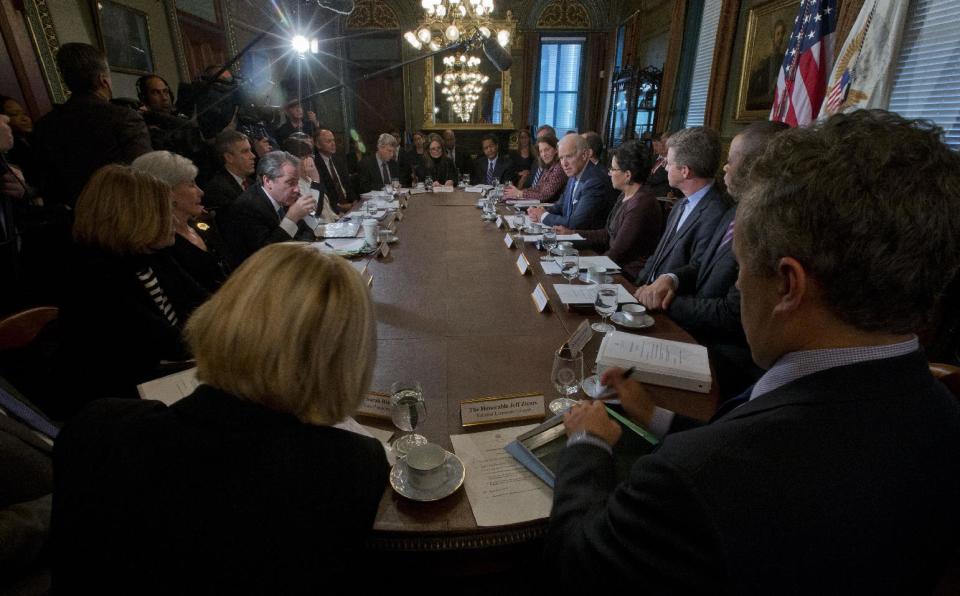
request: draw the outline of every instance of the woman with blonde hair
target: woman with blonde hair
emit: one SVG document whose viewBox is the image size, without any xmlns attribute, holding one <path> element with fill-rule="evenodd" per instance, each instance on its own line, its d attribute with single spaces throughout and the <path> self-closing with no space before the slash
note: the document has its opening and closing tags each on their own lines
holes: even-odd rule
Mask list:
<svg viewBox="0 0 960 596">
<path fill-rule="evenodd" d="M 367 287 L 347 260 L 324 255 L 302 242 L 269 245 L 251 256 L 187 323 L 186 335 L 197 362 L 197 377 L 202 384 L 189 396 L 168 407 L 160 402 L 103 400 L 87 407 L 60 434 L 55 455 L 57 499 L 54 508 L 53 582 L 69 591 L 178 593 L 187 585 L 192 593 L 318 593 L 329 587 L 331 573 L 342 574 L 371 526 L 387 483 L 388 467 L 382 446 L 376 440 L 333 427 L 356 410 L 370 384 L 376 349 L 375 317 Z"/>
<path fill-rule="evenodd" d="M 170 187 L 152 175 L 124 166 L 108 165 L 97 171 L 86 185 L 76 204 L 73 231 L 74 247 L 61 282 L 61 347 L 57 359 L 58 377 L 65 385 L 62 407 L 54 416 L 65 418 L 86 401 L 102 396 L 137 397 L 136 384 L 162 376 L 161 361 L 185 360 L 189 355 L 180 337 L 183 323 L 208 294 L 163 250 L 174 243 L 174 222 Z"/>
</svg>

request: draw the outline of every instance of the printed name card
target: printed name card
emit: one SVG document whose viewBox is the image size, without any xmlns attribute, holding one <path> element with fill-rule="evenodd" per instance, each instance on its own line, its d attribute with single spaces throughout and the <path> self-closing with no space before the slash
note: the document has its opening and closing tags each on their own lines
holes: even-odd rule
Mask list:
<svg viewBox="0 0 960 596">
<path fill-rule="evenodd" d="M 504 221 L 502 216 L 497 216 L 496 220 L 496 224 L 497 228 L 502 228 L 503 226 Z"/>
<path fill-rule="evenodd" d="M 538 282 L 537 286 L 531 296 L 537 308 L 538 312 L 544 312 L 549 305 L 549 301 L 546 293 L 542 285 Z"/>
<path fill-rule="evenodd" d="M 363 399 L 360 405 L 357 409 L 357 414 L 370 417 L 392 420 L 392 409 L 389 395 L 383 393 L 370 391 Z"/>
<path fill-rule="evenodd" d="M 505 235 L 504 240 L 504 244 L 509 248 L 513 248 L 514 246 L 514 241 L 510 234 L 509 233 Z"/>
<path fill-rule="evenodd" d="M 379 245 L 378 253 L 381 257 L 386 258 L 389 254 L 390 250 L 389 246 L 387 242 L 381 242 L 380 247 Z"/>
<path fill-rule="evenodd" d="M 525 275 L 529 272 L 530 268 L 530 264 L 525 255 L 521 253 L 516 261 L 516 265 L 521 275 Z"/>
<path fill-rule="evenodd" d="M 521 393 L 501 396 L 487 397 L 464 401 L 460 403 L 462 427 L 468 427 L 489 424 L 493 424 L 526 420 L 542 420 L 544 415 L 544 395 L 537 393 Z"/>
<path fill-rule="evenodd" d="M 402 220 L 404 216 L 402 211 L 397 211 L 395 216 L 395 220 L 398 222 L 402 221 Z"/>
<path fill-rule="evenodd" d="M 589 320 L 585 319 L 568 339 L 566 344 L 574 354 L 581 352 L 593 336 L 593 332 Z"/>
</svg>

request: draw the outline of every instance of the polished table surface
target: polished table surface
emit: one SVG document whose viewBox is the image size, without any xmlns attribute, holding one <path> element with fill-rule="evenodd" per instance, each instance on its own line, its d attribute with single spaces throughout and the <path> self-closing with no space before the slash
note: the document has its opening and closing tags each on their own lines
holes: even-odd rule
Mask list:
<svg viewBox="0 0 960 596">
<path fill-rule="evenodd" d="M 475 204 L 479 195 L 457 191 L 452 193 L 429 193 L 412 196 L 398 228 L 399 243 L 393 244 L 388 257 L 369 261 L 368 270 L 373 276 L 372 290 L 378 323 L 378 354 L 371 390 L 387 393 L 392 382 L 402 379 L 420 380 L 427 405 L 427 417 L 416 431 L 452 451 L 449 435 L 494 429 L 489 425 L 464 430 L 460 423 L 459 403 L 466 399 L 522 392 L 543 393 L 546 402 L 557 396 L 549 377 L 554 353 L 587 316 L 599 320 L 591 311 L 567 310 L 556 296 L 551 284 L 565 282 L 561 277 L 544 275 L 538 261 L 543 254 L 529 244 L 522 249 L 531 263 L 531 272 L 522 277 L 515 264 L 521 250 L 507 248 L 502 240 L 506 232 L 483 220 Z M 434 504 L 409 501 L 388 488 L 378 510 L 371 547 L 393 550 L 428 550 L 465 549 L 525 542 L 543 533 L 545 520 L 496 528 L 477 527 L 464 489 Z M 655 400 L 664 407 L 701 419 L 707 419 L 716 408 L 716 391 L 704 394 L 651 386 Z M 656 314 L 656 324 L 643 332 L 651 336 L 693 343 L 694 339 L 667 318 Z M 540 281 L 550 297 L 550 312 L 538 313 L 530 295 Z M 592 366 L 601 336 L 597 333 L 585 350 L 585 370 Z M 361 417 L 363 423 L 390 429 L 389 422 Z"/>
</svg>

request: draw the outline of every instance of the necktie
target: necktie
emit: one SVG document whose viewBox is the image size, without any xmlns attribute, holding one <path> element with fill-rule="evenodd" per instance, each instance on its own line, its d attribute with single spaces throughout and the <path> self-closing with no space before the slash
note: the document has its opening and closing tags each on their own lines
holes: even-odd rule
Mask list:
<svg viewBox="0 0 960 596">
<path fill-rule="evenodd" d="M 388 167 L 386 162 L 381 162 L 381 172 L 384 184 L 384 186 L 389 186 L 391 183 L 391 178 Z"/>
<path fill-rule="evenodd" d="M 675 204 L 671 211 L 671 215 L 675 212 L 679 213 L 678 221 L 677 225 L 666 230 L 658 245 L 653 257 L 653 265 L 646 283 L 651 283 L 658 277 L 659 273 L 660 262 L 664 254 L 680 226 L 680 223 L 684 215 L 683 211 L 686 207 L 688 199 L 684 198 Z"/>
<path fill-rule="evenodd" d="M 574 178 L 574 185 L 573 190 L 571 196 L 571 205 L 575 205 L 578 201 L 579 180 L 578 178 Z"/>
<path fill-rule="evenodd" d="M 331 159 L 326 161 L 331 180 L 335 183 L 333 184 L 338 203 L 339 204 L 345 203 L 345 193 L 335 167 Z"/>
<path fill-rule="evenodd" d="M 241 181 L 241 186 L 243 190 L 244 190 L 248 189 L 249 185 L 247 178 L 243 178 Z"/>
<path fill-rule="evenodd" d="M 679 215 L 676 226 L 673 231 L 674 234 L 679 231 L 685 220 L 687 215 L 686 210 L 687 210 L 688 202 L 687 198 L 683 198 L 673 209 L 679 209 Z"/>
<path fill-rule="evenodd" d="M 283 206 L 277 208 L 277 212 L 278 220 L 282 221 L 285 215 L 285 210 Z"/>
<path fill-rule="evenodd" d="M 7 392 L 4 388 L 0 387 L 0 405 L 8 412 L 11 417 L 15 418 L 28 426 L 32 429 L 50 438 L 56 438 L 59 429 L 31 408 L 12 395 Z"/>
<path fill-rule="evenodd" d="M 494 161 L 488 161 L 488 166 L 486 178 L 486 184 L 491 185 L 495 185 L 494 173 L 495 163 Z"/>
<path fill-rule="evenodd" d="M 531 184 L 531 187 L 535 187 L 538 183 L 543 172 L 542 168 L 538 168 L 535 172 L 533 180 Z"/>
<path fill-rule="evenodd" d="M 721 241 L 720 246 L 722 246 L 731 241 L 733 236 L 735 220 L 731 220 L 731 221 Z"/>
</svg>

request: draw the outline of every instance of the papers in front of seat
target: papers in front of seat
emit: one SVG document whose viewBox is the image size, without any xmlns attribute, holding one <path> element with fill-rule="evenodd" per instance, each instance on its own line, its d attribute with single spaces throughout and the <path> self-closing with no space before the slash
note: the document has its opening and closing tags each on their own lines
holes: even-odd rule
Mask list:
<svg viewBox="0 0 960 596">
<path fill-rule="evenodd" d="M 465 488 L 477 525 L 482 527 L 497 526 L 525 522 L 549 517 L 552 503 L 552 490 L 513 457 L 504 448 L 521 434 L 530 430 L 537 425 L 526 425 L 482 432 L 450 436 L 455 453 L 463 462 L 466 469 Z"/>
<path fill-rule="evenodd" d="M 192 393 L 200 383 L 196 376 L 196 368 L 192 368 L 146 382 L 136 386 L 141 399 L 160 401 L 169 406 Z"/>
<path fill-rule="evenodd" d="M 712 381 L 707 348 L 701 345 L 654 338 L 647 336 L 615 331 L 605 335 L 597 355 L 598 372 L 610 367 L 635 368 L 633 377 L 642 382 L 706 393 L 710 391 Z"/>
<path fill-rule="evenodd" d="M 373 205 L 379 210 L 388 210 L 386 209 L 396 210 L 400 208 L 400 204 L 399 200 L 394 200 L 392 201 L 386 198 L 378 198 L 372 200 L 371 203 Z"/>
<path fill-rule="evenodd" d="M 515 207 L 525 207 L 540 206 L 547 205 L 537 200 L 531 199 L 509 199 L 505 202 Z"/>
<path fill-rule="evenodd" d="M 480 185 L 472 185 L 464 187 L 464 192 L 473 193 L 480 193 L 484 192 L 493 188 L 493 187 L 489 185 L 482 184 Z"/>
<path fill-rule="evenodd" d="M 344 219 L 334 223 L 326 224 L 324 228 L 324 236 L 327 238 L 352 238 L 356 236 L 360 227 L 359 219 Z"/>
<path fill-rule="evenodd" d="M 324 241 L 312 243 L 312 245 L 321 252 L 341 255 L 346 254 L 355 254 L 361 252 L 366 244 L 363 238 L 351 238 L 347 239 L 337 238 L 331 238 Z"/>
<path fill-rule="evenodd" d="M 557 235 L 557 241 L 573 241 L 584 240 L 586 239 L 576 232 L 575 234 Z M 542 238 L 542 234 L 534 234 L 530 235 L 524 235 L 525 242 L 536 242 Z"/>
<path fill-rule="evenodd" d="M 597 284 L 585 285 L 561 284 L 554 284 L 553 286 L 558 296 L 563 304 L 571 304 L 575 305 L 586 304 L 593 304 L 596 300 L 598 288 Z M 618 303 L 635 303 L 638 301 L 621 285 L 617 285 L 618 299 Z"/>
</svg>

